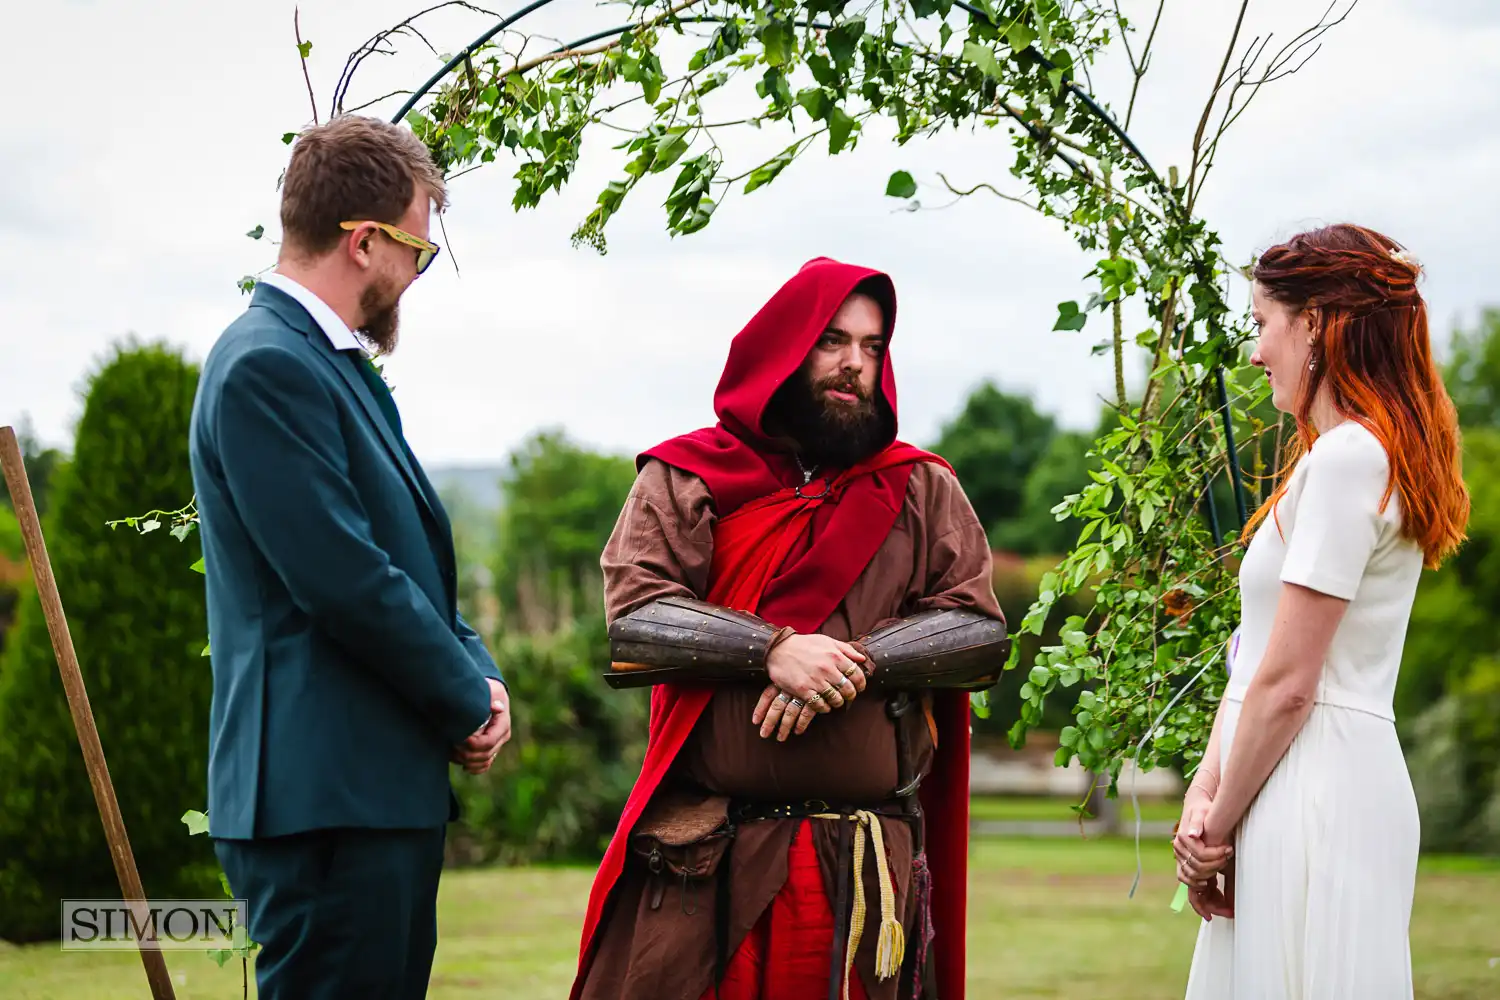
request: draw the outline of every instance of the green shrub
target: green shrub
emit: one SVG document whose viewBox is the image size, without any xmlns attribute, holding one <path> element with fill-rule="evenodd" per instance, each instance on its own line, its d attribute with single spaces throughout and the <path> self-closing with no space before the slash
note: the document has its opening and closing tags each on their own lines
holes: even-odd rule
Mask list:
<svg viewBox="0 0 1500 1000">
<path fill-rule="evenodd" d="M 509 685 L 516 727 L 511 740 L 486 776 L 456 775 L 455 782 L 464 813 L 452 839 L 454 860 L 469 863 L 497 861 L 512 864 L 546 861 L 598 862 L 614 829 L 640 767 L 646 739 L 647 692 L 608 689 L 601 676 L 608 663 L 608 643 L 602 613 L 593 613 L 551 631 L 504 634 L 492 648 Z"/>
<path fill-rule="evenodd" d="M 19 600 L 30 574 L 24 552 L 24 546 L 18 522 L 9 508 L 0 505 L 0 654 L 4 651 L 7 633 L 11 630 Z"/>
<path fill-rule="evenodd" d="M 143 509 L 179 507 L 193 493 L 187 458 L 188 426 L 198 370 L 166 347 L 129 345 L 117 350 L 90 381 L 73 457 L 60 473 L 47 522 L 48 549 L 129 838 L 148 896 L 185 897 L 218 894 L 208 839 L 187 837 L 178 817 L 204 797 L 211 673 L 201 653 L 206 632 L 202 578 L 187 569 L 200 556 L 196 535 L 181 544 L 164 529 L 143 539 L 130 530 L 112 531 L 105 522 Z M 120 893 L 38 600 L 25 598 L 0 679 L 0 939 L 35 940 L 57 935 L 60 897 L 118 897 Z"/>
</svg>

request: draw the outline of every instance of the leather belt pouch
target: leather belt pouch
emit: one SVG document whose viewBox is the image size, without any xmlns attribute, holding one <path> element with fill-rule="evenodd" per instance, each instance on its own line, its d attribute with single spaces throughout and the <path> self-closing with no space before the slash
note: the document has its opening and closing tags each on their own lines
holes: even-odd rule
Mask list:
<svg viewBox="0 0 1500 1000">
<path fill-rule="evenodd" d="M 655 796 L 630 836 L 631 851 L 646 861 L 648 868 L 655 874 L 668 874 L 682 878 L 705 878 L 715 873 L 734 836 L 735 828 L 729 819 L 729 798 L 725 796 L 705 796 L 670 791 Z"/>
</svg>

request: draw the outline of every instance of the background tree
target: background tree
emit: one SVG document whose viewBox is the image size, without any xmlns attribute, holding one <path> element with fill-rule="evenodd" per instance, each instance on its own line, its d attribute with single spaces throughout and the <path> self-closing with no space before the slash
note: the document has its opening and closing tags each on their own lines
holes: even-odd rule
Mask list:
<svg viewBox="0 0 1500 1000">
<path fill-rule="evenodd" d="M 599 557 L 636 476 L 631 459 L 598 453 L 570 441 L 561 430 L 543 430 L 528 439 L 511 454 L 502 484 L 502 501 L 493 576 L 503 616 L 522 615 L 557 608 L 559 602 L 589 601 L 599 573 Z"/>
<path fill-rule="evenodd" d="M 179 819 L 186 805 L 201 802 L 205 774 L 211 674 L 202 653 L 205 622 L 202 578 L 187 570 L 199 554 L 195 537 L 180 545 L 165 530 L 144 541 L 105 524 L 123 510 L 176 505 L 193 492 L 187 452 L 189 418 L 198 371 L 166 346 L 119 347 L 90 381 L 72 459 L 59 476 L 48 526 L 48 546 L 110 769 L 145 887 L 152 896 L 193 898 L 218 891 L 207 838 L 187 839 Z M 58 898 L 117 897 L 119 891 L 38 601 L 26 600 L 0 676 L 0 939 L 31 940 L 56 935 Z"/>
<path fill-rule="evenodd" d="M 550 609 L 557 624 L 547 629 L 502 629 L 493 646 L 518 709 L 513 738 L 486 776 L 454 775 L 463 810 L 461 825 L 453 840 L 452 857 L 463 863 L 597 862 L 614 830 L 644 756 L 648 697 L 646 691 L 613 691 L 601 679 L 610 659 L 603 614 L 596 602 L 568 617 L 559 609 Z"/>
<path fill-rule="evenodd" d="M 1020 516 L 1024 503 L 1027 477 L 1050 446 L 1058 431 L 1053 418 L 1037 411 L 1030 397 L 1003 392 L 992 380 L 986 380 L 972 391 L 960 412 L 944 425 L 932 450 L 947 460 L 957 473 L 980 520 L 988 532 L 997 532 Z"/>
<path fill-rule="evenodd" d="M 488 775 L 476 778 L 454 773 L 465 813 L 451 853 L 462 862 L 595 861 L 602 853 L 638 771 L 645 747 L 647 694 L 609 690 L 601 678 L 610 660 L 602 603 L 601 553 L 636 475 L 631 459 L 590 450 L 555 430 L 534 434 L 511 454 L 502 484 L 502 507 L 491 563 L 501 610 L 498 627 L 488 633 L 518 710 L 513 738 Z M 487 595 L 477 590 L 459 595 L 469 621 L 486 621 L 480 610 Z"/>
<path fill-rule="evenodd" d="M 0 507 L 0 655 L 4 652 L 7 634 L 13 624 L 16 610 L 22 591 L 30 577 L 19 523 L 9 507 Z M 0 668 L 3 668 L 3 657 L 0 657 Z"/>
<path fill-rule="evenodd" d="M 66 461 L 62 451 L 44 445 L 37 436 L 29 416 L 23 414 L 16 429 L 18 444 L 22 453 L 24 467 L 28 477 L 39 516 L 45 516 L 49 507 L 51 488 L 57 470 Z M 0 505 L 9 511 L 13 511 L 13 502 L 7 491 L 0 490 Z"/>
<path fill-rule="evenodd" d="M 1450 360 L 1447 366 L 1447 381 L 1463 426 L 1500 428 L 1500 307 L 1490 307 L 1483 311 L 1473 329 L 1457 328 L 1450 344 Z"/>
</svg>

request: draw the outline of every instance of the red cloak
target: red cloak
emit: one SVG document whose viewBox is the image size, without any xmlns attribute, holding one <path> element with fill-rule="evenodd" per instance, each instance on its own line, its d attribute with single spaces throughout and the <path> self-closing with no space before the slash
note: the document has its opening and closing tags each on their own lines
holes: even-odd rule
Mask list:
<svg viewBox="0 0 1500 1000">
<path fill-rule="evenodd" d="M 886 539 L 902 507 L 914 463 L 944 460 L 894 439 L 870 459 L 836 477 L 823 496 L 797 497 L 795 465 L 767 436 L 761 419 L 775 391 L 794 375 L 845 299 L 858 287 L 882 301 L 888 340 L 895 327 L 895 292 L 888 276 L 873 270 L 819 258 L 806 264 L 757 314 L 732 342 L 728 362 L 715 394 L 716 425 L 671 440 L 641 455 L 638 465 L 653 457 L 704 479 L 718 514 L 708 600 L 808 634 L 820 629 Z M 932 876 L 933 960 L 941 1000 L 964 1000 L 969 787 L 969 700 L 966 692 L 937 692 L 933 707 L 938 730 L 938 748 L 919 795 L 927 818 L 926 852 Z M 627 838 L 711 698 L 713 688 L 663 684 L 653 688 L 647 749 L 640 774 L 592 886 L 581 939 L 579 971 L 570 996 L 579 997 L 606 903 L 624 868 Z M 881 372 L 881 397 L 896 416 L 896 386 L 888 352 Z"/>
</svg>

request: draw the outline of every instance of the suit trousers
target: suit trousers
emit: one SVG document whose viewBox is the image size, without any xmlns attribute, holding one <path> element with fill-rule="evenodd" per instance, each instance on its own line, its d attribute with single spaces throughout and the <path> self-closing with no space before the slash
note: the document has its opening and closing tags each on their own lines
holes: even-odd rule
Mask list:
<svg viewBox="0 0 1500 1000">
<path fill-rule="evenodd" d="M 443 860 L 445 827 L 410 830 L 339 828 L 249 840 L 215 840 L 215 851 L 236 897 L 248 900 L 248 936 L 260 946 L 255 959 L 259 1000 L 421 1000 L 426 994 L 437 939 L 436 898 Z"/>
</svg>

